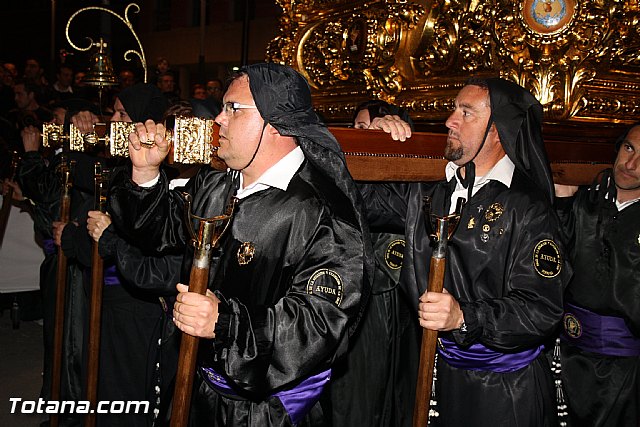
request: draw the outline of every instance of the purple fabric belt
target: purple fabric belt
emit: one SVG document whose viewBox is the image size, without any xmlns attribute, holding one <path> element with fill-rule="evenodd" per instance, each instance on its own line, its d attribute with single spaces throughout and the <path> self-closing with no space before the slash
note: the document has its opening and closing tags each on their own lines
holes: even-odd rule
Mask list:
<svg viewBox="0 0 640 427">
<path fill-rule="evenodd" d="M 56 253 L 57 251 L 57 247 L 55 244 L 53 239 L 43 239 L 43 248 L 46 255 L 52 255 Z"/>
<path fill-rule="evenodd" d="M 489 371 L 500 373 L 513 372 L 528 366 L 541 352 L 544 346 L 542 346 L 516 353 L 503 353 L 492 350 L 479 343 L 473 344 L 468 349 L 462 349 L 453 341 L 442 338 L 439 341 L 438 351 L 441 357 L 445 359 L 450 365 L 457 368 L 470 370 Z"/>
<path fill-rule="evenodd" d="M 289 415 L 293 424 L 298 424 L 311 409 L 319 399 L 322 392 L 330 380 L 331 376 L 331 368 L 320 373 L 307 378 L 291 389 L 281 391 L 273 394 L 279 398 L 283 406 Z M 211 386 L 225 394 L 238 396 L 237 394 L 229 385 L 224 377 L 211 368 L 201 367 L 204 377 Z"/>
<path fill-rule="evenodd" d="M 640 356 L 640 338 L 636 337 L 628 328 L 624 319 L 619 317 L 600 315 L 580 307 L 565 303 L 565 313 L 563 319 L 563 332 L 561 337 L 564 341 L 585 351 L 604 355 L 622 357 L 635 357 Z"/>
<path fill-rule="evenodd" d="M 104 284 L 107 286 L 119 285 L 122 283 L 121 282 L 118 275 L 117 270 L 115 265 L 111 265 L 109 266 L 104 268 Z"/>
</svg>

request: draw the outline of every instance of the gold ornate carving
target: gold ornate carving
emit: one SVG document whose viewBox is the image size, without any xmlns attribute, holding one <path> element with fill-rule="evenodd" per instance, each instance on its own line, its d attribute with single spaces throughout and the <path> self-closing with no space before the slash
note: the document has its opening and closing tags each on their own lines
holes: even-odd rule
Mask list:
<svg viewBox="0 0 640 427">
<path fill-rule="evenodd" d="M 205 164 L 211 162 L 212 150 L 211 140 L 213 140 L 214 124 L 213 120 L 194 117 L 175 116 L 171 139 L 173 143 L 173 161 L 177 163 L 188 164 L 198 163 Z"/>
<path fill-rule="evenodd" d="M 267 56 L 270 60 L 292 65 L 304 74 L 311 84 L 318 110 L 329 122 L 349 119 L 354 107 L 364 99 L 378 97 L 405 107 L 418 122 L 445 119 L 455 95 L 466 78 L 472 75 L 500 75 L 527 87 L 543 103 L 547 120 L 556 122 L 571 121 L 635 121 L 640 113 L 640 9 L 638 0 L 428 0 L 411 2 L 401 1 L 315 1 L 277 0 L 283 11 L 279 36 L 269 45 Z"/>
<path fill-rule="evenodd" d="M 127 122 L 118 122 L 114 121 L 110 123 L 110 130 L 108 139 L 109 151 L 111 156 L 124 157 L 129 157 L 129 152 L 128 148 L 129 142 L 129 134 L 135 132 L 135 124 Z"/>
</svg>

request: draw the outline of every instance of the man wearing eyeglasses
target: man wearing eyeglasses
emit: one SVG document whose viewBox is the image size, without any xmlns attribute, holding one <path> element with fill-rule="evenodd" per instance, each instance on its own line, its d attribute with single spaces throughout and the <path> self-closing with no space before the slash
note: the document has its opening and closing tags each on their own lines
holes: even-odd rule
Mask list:
<svg viewBox="0 0 640 427">
<path fill-rule="evenodd" d="M 221 255 L 213 262 L 206 296 L 189 292 L 185 284 L 176 285 L 179 292 L 173 311 L 175 325 L 185 333 L 202 338 L 196 378 L 198 392 L 192 403 L 191 420 L 200 425 L 325 426 L 329 415 L 324 414 L 318 400 L 331 379 L 335 361 L 344 355 L 362 309 L 361 297 L 369 291 L 372 268 L 372 255 L 358 195 L 337 142 L 313 112 L 308 82 L 290 67 L 274 64 L 258 64 L 245 67 L 232 81 L 224 97 L 223 110 L 215 119 L 221 125 L 219 156 L 229 165 L 226 174 L 206 167 L 184 187 L 192 198 L 192 213 L 204 218 L 222 214 L 231 196 L 239 199 L 231 225 L 220 241 Z M 114 223 L 147 250 L 162 251 L 185 248 L 182 277 L 186 285 L 193 254 L 187 247 L 183 196 L 168 189 L 166 177 L 157 169 L 169 150 L 163 126 L 149 121 L 137 124 L 137 133 L 130 135 L 131 173 L 122 172 L 114 177 L 110 210 Z"/>
</svg>

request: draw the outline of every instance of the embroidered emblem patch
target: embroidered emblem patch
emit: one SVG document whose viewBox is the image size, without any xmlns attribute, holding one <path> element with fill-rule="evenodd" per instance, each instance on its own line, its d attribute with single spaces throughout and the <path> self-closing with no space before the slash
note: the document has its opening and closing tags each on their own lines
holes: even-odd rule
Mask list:
<svg viewBox="0 0 640 427">
<path fill-rule="evenodd" d="M 330 301 L 333 301 L 339 307 L 343 297 L 343 281 L 338 273 L 329 269 L 320 269 L 313 273 L 313 274 L 310 278 L 307 285 L 307 293 L 321 296 Z"/>
<path fill-rule="evenodd" d="M 467 227 L 469 229 L 471 229 L 475 227 L 475 218 L 471 217 L 469 220 Z"/>
<path fill-rule="evenodd" d="M 499 203 L 495 203 L 491 205 L 490 205 L 488 209 L 486 210 L 485 215 L 485 219 L 490 222 L 496 221 L 503 213 L 504 211 L 504 206 Z"/>
<path fill-rule="evenodd" d="M 255 253 L 255 247 L 252 242 L 243 242 L 240 246 L 237 253 L 237 257 L 239 265 L 247 265 L 252 259 Z"/>
<path fill-rule="evenodd" d="M 385 252 L 384 258 L 386 263 L 389 268 L 396 270 L 402 268 L 404 250 L 405 246 L 405 241 L 402 239 L 397 239 L 390 242 Z"/>
<path fill-rule="evenodd" d="M 565 313 L 563 319 L 563 323 L 564 329 L 567 335 L 572 338 L 579 338 L 582 333 L 582 328 L 579 320 L 571 313 Z"/>
<path fill-rule="evenodd" d="M 546 239 L 541 241 L 535 246 L 533 254 L 533 262 L 536 272 L 543 277 L 548 278 L 552 278 L 556 276 L 561 272 L 562 266 L 562 258 L 558 246 L 551 239 Z"/>
</svg>

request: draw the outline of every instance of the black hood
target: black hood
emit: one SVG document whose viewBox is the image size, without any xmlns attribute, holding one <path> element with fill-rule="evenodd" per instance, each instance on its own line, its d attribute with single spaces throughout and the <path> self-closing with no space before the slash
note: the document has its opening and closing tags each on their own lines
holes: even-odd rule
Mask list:
<svg viewBox="0 0 640 427">
<path fill-rule="evenodd" d="M 530 178 L 551 201 L 553 201 L 554 189 L 551 171 L 543 140 L 542 131 L 543 107 L 531 93 L 517 84 L 500 78 L 489 78 L 487 82 L 489 89 L 491 112 L 491 118 L 497 129 L 503 149 L 518 170 Z"/>
<path fill-rule="evenodd" d="M 133 122 L 142 122 L 151 119 L 157 122 L 161 121 L 165 112 L 169 106 L 166 98 L 162 93 L 157 86 L 147 83 L 139 83 L 121 91 L 117 96 L 129 116 Z"/>
<path fill-rule="evenodd" d="M 363 248 L 365 260 L 365 282 L 363 292 L 363 301 L 367 298 L 371 287 L 370 282 L 373 277 L 374 259 L 360 193 L 347 168 L 344 155 L 337 141 L 313 110 L 309 85 L 301 75 L 290 67 L 273 63 L 261 63 L 244 67 L 241 71 L 248 75 L 250 90 L 258 110 L 263 119 L 277 130 L 281 135 L 295 137 L 307 160 L 337 186 L 351 202 L 354 216 L 363 235 Z"/>
</svg>

